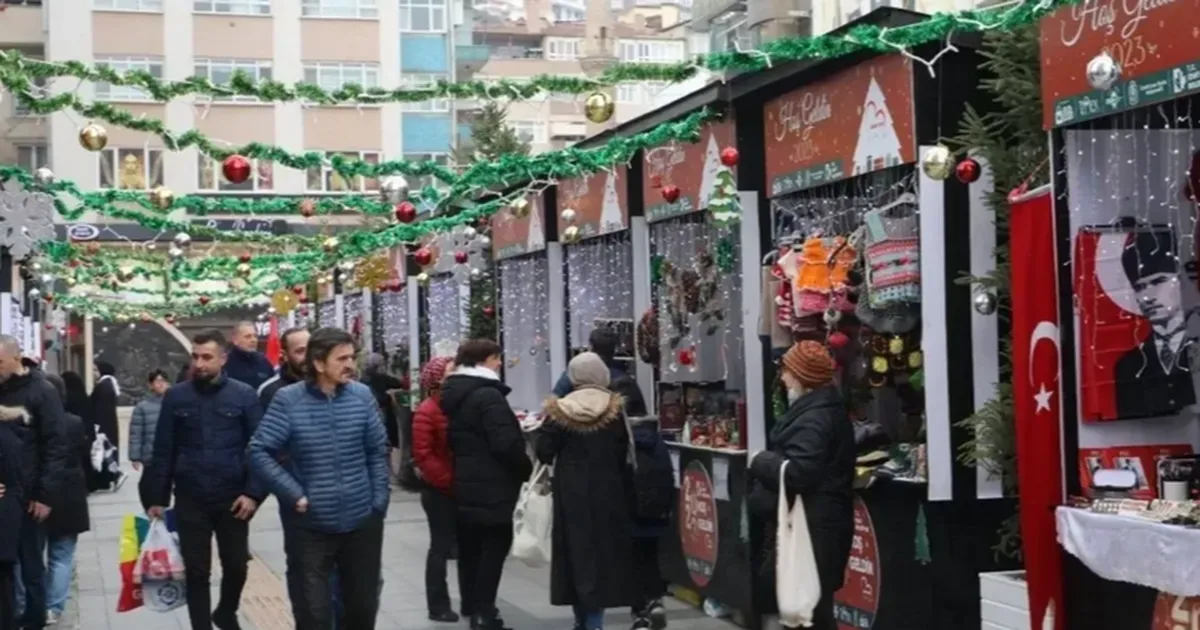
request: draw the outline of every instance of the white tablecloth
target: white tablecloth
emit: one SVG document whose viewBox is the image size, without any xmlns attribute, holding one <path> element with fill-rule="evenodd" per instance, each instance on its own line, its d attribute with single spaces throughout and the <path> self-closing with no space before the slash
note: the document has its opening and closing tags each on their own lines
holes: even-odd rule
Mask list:
<svg viewBox="0 0 1200 630">
<path fill-rule="evenodd" d="M 1065 550 L 1080 560 L 1087 568 L 1104 579 L 1141 585 L 1166 593 L 1187 597 L 1200 596 L 1200 530 L 1156 523 L 1130 517 L 1096 513 L 1081 509 L 1059 507 L 1056 511 L 1058 540 Z"/>
</svg>

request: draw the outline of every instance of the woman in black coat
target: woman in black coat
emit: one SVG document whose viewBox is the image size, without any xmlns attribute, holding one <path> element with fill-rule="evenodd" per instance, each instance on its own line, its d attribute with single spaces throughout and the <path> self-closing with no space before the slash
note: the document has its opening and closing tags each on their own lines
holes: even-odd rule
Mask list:
<svg viewBox="0 0 1200 630">
<path fill-rule="evenodd" d="M 599 355 L 590 352 L 577 355 L 568 365 L 568 376 L 575 390 L 563 398 L 551 398 L 544 406 L 546 416 L 535 445 L 539 461 L 554 465 L 553 497 L 554 507 L 551 566 L 551 604 L 574 606 L 576 630 L 602 630 L 604 609 L 633 605 L 637 597 L 634 578 L 630 506 L 632 486 L 632 449 L 621 396 L 608 390 L 610 372 Z"/>
<path fill-rule="evenodd" d="M 85 382 L 81 375 L 73 371 L 66 371 L 61 374 L 65 386 L 64 411 L 77 416 L 81 418 L 90 447 L 96 436 L 95 426 L 91 406 L 91 401 L 87 391 Z M 84 462 L 84 474 L 89 492 L 103 488 L 111 484 L 111 479 L 102 478 L 102 474 L 92 468 L 90 458 Z"/>
<path fill-rule="evenodd" d="M 820 583 L 821 597 L 813 613 L 813 629 L 818 630 L 837 630 L 833 609 L 833 594 L 842 586 L 853 535 L 853 482 L 856 458 L 854 434 L 842 394 L 833 383 L 834 361 L 824 346 L 814 341 L 803 341 L 790 348 L 782 360 L 781 377 L 788 391 L 789 408 L 770 431 L 767 450 L 752 454 L 750 462 L 751 491 L 748 501 L 750 508 L 767 522 L 766 548 L 772 551 L 760 570 L 765 582 L 760 591 L 769 598 L 764 612 L 774 611 L 775 575 L 774 549 L 781 465 L 787 463 L 784 480 L 789 501 L 794 501 L 797 496 L 803 501 Z"/>
<path fill-rule="evenodd" d="M 64 416 L 64 429 L 71 455 L 64 467 L 54 508 L 44 524 L 47 541 L 46 602 L 48 619 L 55 620 L 62 615 L 70 589 L 70 582 L 74 571 L 76 542 L 79 534 L 89 531 L 88 490 L 84 472 L 90 468 L 91 441 L 87 437 L 83 419 L 68 411 Z M 64 379 L 56 375 L 49 374 L 45 377 L 57 388 L 61 398 L 66 399 L 67 395 Z"/>
<path fill-rule="evenodd" d="M 114 365 L 103 361 L 97 361 L 95 366 L 100 376 L 93 389 L 90 399 L 91 410 L 93 415 L 91 419 L 101 433 L 108 437 L 112 444 L 117 450 L 117 462 L 119 458 L 120 439 L 117 409 L 119 397 L 119 386 L 116 379 Z M 118 488 L 123 478 L 123 473 L 113 473 L 105 471 L 99 475 L 99 481 L 103 489 L 116 484 Z"/>
</svg>

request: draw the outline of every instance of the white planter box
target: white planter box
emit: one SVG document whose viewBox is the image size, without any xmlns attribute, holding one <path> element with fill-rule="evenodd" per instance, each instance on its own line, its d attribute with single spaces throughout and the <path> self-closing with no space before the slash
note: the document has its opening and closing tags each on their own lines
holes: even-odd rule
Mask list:
<svg viewBox="0 0 1200 630">
<path fill-rule="evenodd" d="M 1024 579 L 1024 571 L 980 573 L 981 615 L 981 630 L 1032 630 L 1028 606 L 1027 585 Z"/>
</svg>

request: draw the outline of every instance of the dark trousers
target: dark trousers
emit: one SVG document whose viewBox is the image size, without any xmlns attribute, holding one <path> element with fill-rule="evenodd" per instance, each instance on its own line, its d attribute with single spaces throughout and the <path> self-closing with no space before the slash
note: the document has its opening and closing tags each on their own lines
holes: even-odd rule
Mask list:
<svg viewBox="0 0 1200 630">
<path fill-rule="evenodd" d="M 452 610 L 447 583 L 447 564 L 453 554 L 453 549 L 455 542 L 455 505 L 452 497 L 432 488 L 421 491 L 421 505 L 426 515 L 430 533 L 430 546 L 427 554 L 425 570 L 425 586 L 428 612 L 433 613 L 448 612 Z"/>
<path fill-rule="evenodd" d="M 296 538 L 292 530 L 294 529 L 295 513 L 290 510 L 281 507 L 280 516 L 283 535 L 286 562 L 285 567 L 285 581 L 294 619 L 302 615 L 301 608 L 304 594 L 303 573 L 301 566 L 302 553 L 294 550 Z M 335 571 L 331 578 L 331 589 L 332 593 L 331 602 L 336 620 L 340 613 L 340 589 Z M 334 629 L 339 627 L 335 620 Z"/>
<path fill-rule="evenodd" d="M 383 532 L 383 518 L 374 514 L 353 531 L 342 533 L 326 533 L 299 526 L 292 527 L 292 551 L 298 553 L 303 579 L 303 598 L 296 616 L 296 630 L 329 630 L 335 621 L 331 598 L 331 577 L 336 569 L 341 590 L 343 608 L 341 628 L 345 630 L 374 630 L 378 606 Z"/>
<path fill-rule="evenodd" d="M 15 569 L 13 563 L 0 562 L 0 630 L 16 630 L 17 624 L 15 605 L 14 574 Z"/>
<path fill-rule="evenodd" d="M 665 591 L 665 583 L 661 575 L 658 556 L 659 550 L 659 538 L 633 538 L 633 557 L 637 597 L 633 610 L 635 615 L 644 614 L 652 603 L 660 599 Z"/>
<path fill-rule="evenodd" d="M 26 513 L 23 518 L 19 539 L 19 560 L 21 577 L 25 593 L 25 602 L 24 613 L 21 621 L 24 628 L 40 630 L 44 627 L 46 614 L 45 559 L 44 555 L 45 539 L 44 526 Z"/>
<path fill-rule="evenodd" d="M 470 523 L 459 519 L 457 525 L 458 551 L 458 576 L 464 616 L 480 615 L 491 618 L 497 614 L 496 600 L 505 560 L 511 548 L 513 533 L 511 524 L 492 525 Z"/>
<path fill-rule="evenodd" d="M 184 562 L 187 588 L 187 604 L 192 630 L 211 630 L 213 611 L 211 603 L 210 583 L 212 559 L 212 540 L 215 534 L 222 570 L 222 579 L 220 587 L 220 600 L 216 609 L 223 617 L 235 617 L 246 580 L 249 557 L 248 540 L 249 522 L 240 520 L 233 516 L 230 505 L 203 505 L 184 499 L 178 499 L 175 508 L 176 526 L 179 536 L 181 554 Z"/>
</svg>

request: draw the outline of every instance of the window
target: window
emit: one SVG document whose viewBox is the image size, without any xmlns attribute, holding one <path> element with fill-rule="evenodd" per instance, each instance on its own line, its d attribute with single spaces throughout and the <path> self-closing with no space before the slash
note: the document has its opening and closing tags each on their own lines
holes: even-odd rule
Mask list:
<svg viewBox="0 0 1200 630">
<path fill-rule="evenodd" d="M 144 148 L 107 148 L 101 151 L 99 157 L 99 179 L 101 188 L 113 188 L 127 190 L 148 190 L 163 184 L 163 153 L 161 149 Z"/>
<path fill-rule="evenodd" d="M 306 82 L 315 84 L 328 91 L 338 90 L 347 84 L 357 84 L 365 88 L 379 87 L 379 68 L 377 64 L 325 62 L 305 63 L 304 74 Z"/>
<path fill-rule="evenodd" d="M 411 112 L 449 112 L 450 101 L 446 99 L 432 99 L 421 101 L 401 104 L 402 111 Z M 427 87 L 439 80 L 448 80 L 447 75 L 417 74 L 403 74 L 401 78 L 401 86 L 405 88 L 416 88 Z"/>
<path fill-rule="evenodd" d="M 639 104 L 652 104 L 654 100 L 668 85 L 664 82 L 641 82 L 637 83 L 623 83 L 618 85 L 616 97 L 618 103 Z"/>
<path fill-rule="evenodd" d="M 683 61 L 684 57 L 684 45 L 681 41 L 629 40 L 619 41 L 620 60 L 628 62 L 640 62 L 671 63 Z"/>
<path fill-rule="evenodd" d="M 583 10 L 556 4 L 552 6 L 553 17 L 555 22 L 577 22 L 584 21 L 585 15 Z"/>
<path fill-rule="evenodd" d="M 446 0 L 400 0 L 399 5 L 400 12 L 399 21 L 401 31 L 422 32 L 441 32 L 446 30 Z"/>
<path fill-rule="evenodd" d="M 519 138 L 524 142 L 531 144 L 542 144 L 547 142 L 546 126 L 542 121 L 536 121 L 515 120 L 511 121 L 507 121 L 507 125 L 514 130 Z"/>
<path fill-rule="evenodd" d="M 270 0 L 194 0 L 193 7 L 194 12 L 201 13 L 233 14 L 240 15 L 270 15 Z"/>
<path fill-rule="evenodd" d="M 545 44 L 545 58 L 549 60 L 575 60 L 581 57 L 582 40 L 577 38 L 547 38 Z"/>
<path fill-rule="evenodd" d="M 271 80 L 272 76 L 271 62 L 264 61 L 196 58 L 194 64 L 194 76 L 208 79 L 216 85 L 228 85 L 231 81 L 235 72 L 241 71 L 255 81 Z M 257 98 L 249 96 L 237 95 L 212 97 L 214 101 L 237 102 L 258 102 Z"/>
<path fill-rule="evenodd" d="M 433 161 L 441 165 L 450 165 L 450 156 L 447 154 L 427 154 L 405 153 L 403 158 L 411 162 L 420 162 Z M 409 178 L 411 195 L 417 196 L 422 189 L 428 186 L 441 187 L 445 185 L 434 176 L 431 175 L 418 178 Z"/>
<path fill-rule="evenodd" d="M 330 18 L 376 18 L 378 14 L 376 0 L 302 0 L 302 17 Z"/>
<path fill-rule="evenodd" d="M 96 59 L 96 65 L 110 68 L 118 72 L 145 71 L 157 79 L 161 79 L 163 75 L 163 62 L 161 58 L 147 57 L 108 57 Z M 121 101 L 141 101 L 150 100 L 149 95 L 140 88 L 129 86 L 112 85 L 107 83 L 95 83 L 95 95 L 98 100 Z"/>
<path fill-rule="evenodd" d="M 162 12 L 162 0 L 94 0 L 94 8 L 100 10 L 144 11 L 147 12 Z"/>
<path fill-rule="evenodd" d="M 17 162 L 20 167 L 30 172 L 42 167 L 48 167 L 50 164 L 47 144 L 35 144 L 33 145 L 17 145 Z"/>
<path fill-rule="evenodd" d="M 199 171 L 197 189 L 204 191 L 235 191 L 239 192 L 268 191 L 273 190 L 273 164 L 269 161 L 252 160 L 251 177 L 242 183 L 232 183 L 225 179 L 222 173 L 221 161 L 199 154 L 198 159 Z"/>
<path fill-rule="evenodd" d="M 357 192 L 378 190 L 378 181 L 374 179 L 369 179 L 358 177 L 349 180 L 335 171 L 330 166 L 326 165 L 321 168 L 308 170 L 306 188 L 312 192 Z M 381 155 L 375 151 L 360 151 L 358 152 L 330 152 L 325 156 L 341 155 L 346 158 L 354 160 L 362 160 L 372 164 L 379 164 Z"/>
</svg>

